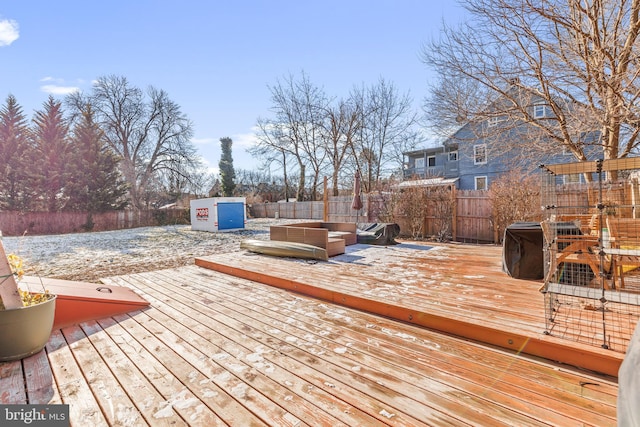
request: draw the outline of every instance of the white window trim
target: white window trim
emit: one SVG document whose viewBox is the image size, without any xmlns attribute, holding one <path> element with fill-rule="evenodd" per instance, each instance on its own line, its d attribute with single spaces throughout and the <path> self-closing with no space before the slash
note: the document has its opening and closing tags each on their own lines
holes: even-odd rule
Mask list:
<svg viewBox="0 0 640 427">
<path fill-rule="evenodd" d="M 477 165 L 486 164 L 488 159 L 487 158 L 487 151 L 486 144 L 479 144 L 473 146 L 474 165 Z M 484 161 L 478 161 L 477 158 L 477 152 L 480 147 L 484 150 Z"/>
<path fill-rule="evenodd" d="M 487 190 L 488 188 L 488 180 L 487 176 L 475 176 L 474 179 L 474 188 L 477 190 Z M 478 189 L 478 180 L 480 179 L 484 179 L 485 183 L 485 188 Z"/>
<path fill-rule="evenodd" d="M 448 161 L 457 161 L 458 159 L 458 151 L 456 150 L 457 151 L 452 151 L 448 152 Z M 452 154 L 455 154 L 455 159 L 452 160 L 451 158 Z"/>
<path fill-rule="evenodd" d="M 495 127 L 500 121 L 500 117 L 498 116 L 492 116 L 494 117 L 490 117 L 487 121 L 487 126 L 490 127 Z"/>
<path fill-rule="evenodd" d="M 547 115 L 548 108 L 546 104 L 544 103 L 536 103 L 538 104 L 534 104 L 533 111 L 535 120 L 536 119 L 545 118 L 548 114 Z"/>
<path fill-rule="evenodd" d="M 435 167 L 436 165 L 436 157 L 435 155 L 433 156 L 428 156 L 427 158 L 426 167 Z M 430 165 L 430 160 L 433 159 L 433 165 Z"/>
<path fill-rule="evenodd" d="M 425 158 L 423 157 L 419 157 L 421 158 L 416 158 L 414 162 L 414 167 L 417 169 L 424 168 L 425 166 Z M 421 165 L 418 164 L 420 161 Z"/>
</svg>

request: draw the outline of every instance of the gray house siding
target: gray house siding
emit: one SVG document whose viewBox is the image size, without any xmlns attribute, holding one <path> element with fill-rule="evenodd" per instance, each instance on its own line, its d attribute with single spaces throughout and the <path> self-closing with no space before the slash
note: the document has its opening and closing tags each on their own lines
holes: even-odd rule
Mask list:
<svg viewBox="0 0 640 427">
<path fill-rule="evenodd" d="M 433 176 L 442 176 L 446 178 L 459 178 L 457 187 L 462 190 L 472 190 L 477 189 L 476 184 L 479 178 L 484 182 L 487 188 L 498 178 L 511 170 L 516 169 L 525 174 L 538 172 L 540 164 L 551 164 L 566 163 L 576 161 L 574 156 L 568 153 L 563 153 L 559 146 L 556 154 L 524 156 L 527 142 L 527 125 L 523 124 L 520 128 L 515 128 L 509 131 L 508 135 L 502 135 L 502 141 L 506 140 L 510 141 L 511 151 L 507 150 L 507 144 L 500 146 L 500 139 L 492 138 L 485 140 L 477 135 L 482 133 L 474 131 L 479 128 L 471 126 L 486 126 L 486 123 L 472 125 L 468 123 L 459 129 L 440 148 L 433 148 L 405 153 L 407 164 L 404 175 L 406 179 L 415 176 L 422 178 Z M 589 160 L 595 160 L 600 153 L 598 141 L 600 137 L 600 132 L 592 132 L 584 134 L 583 141 L 592 147 L 587 152 Z M 432 168 L 416 168 L 416 159 L 427 159 L 430 156 L 435 156 L 436 165 Z M 474 150 L 475 146 L 486 146 L 486 163 L 477 163 Z M 456 161 L 449 161 L 449 152 L 457 152 Z M 572 178 L 583 181 L 582 175 Z M 522 150 L 518 147 L 522 143 Z"/>
<path fill-rule="evenodd" d="M 404 153 L 405 159 L 404 179 L 417 178 L 441 177 L 448 178 L 452 178 L 457 177 L 459 168 L 457 158 L 457 150 L 453 154 L 441 147 L 437 147 L 406 153 Z"/>
</svg>

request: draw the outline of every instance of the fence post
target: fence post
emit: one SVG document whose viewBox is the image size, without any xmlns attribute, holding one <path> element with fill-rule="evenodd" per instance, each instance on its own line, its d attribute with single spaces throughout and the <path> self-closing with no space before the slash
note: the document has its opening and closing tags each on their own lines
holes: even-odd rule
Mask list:
<svg viewBox="0 0 640 427">
<path fill-rule="evenodd" d="M 458 202 L 457 197 L 457 189 L 455 185 L 451 185 L 452 210 L 452 240 L 456 242 L 457 236 L 457 206 Z"/>
<path fill-rule="evenodd" d="M 328 222 L 328 189 L 327 176 L 324 176 L 323 185 L 323 222 Z"/>
</svg>

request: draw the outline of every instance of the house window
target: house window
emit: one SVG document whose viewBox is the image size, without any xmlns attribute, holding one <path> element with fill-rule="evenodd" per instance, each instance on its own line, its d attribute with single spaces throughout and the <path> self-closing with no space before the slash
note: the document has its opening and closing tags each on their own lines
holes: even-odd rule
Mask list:
<svg viewBox="0 0 640 427">
<path fill-rule="evenodd" d="M 487 122 L 488 123 L 488 127 L 493 127 L 497 125 L 501 119 L 497 116 L 493 117 L 490 117 Z"/>
<path fill-rule="evenodd" d="M 475 189 L 478 190 L 487 190 L 487 177 L 485 176 L 478 176 L 476 177 L 475 178 Z"/>
<path fill-rule="evenodd" d="M 415 161 L 415 168 L 417 169 L 426 167 L 425 166 L 425 159 L 423 158 L 416 158 Z"/>
<path fill-rule="evenodd" d="M 576 183 L 580 183 L 581 179 L 580 178 L 580 174 L 570 174 L 568 175 L 564 175 L 564 182 L 565 184 Z"/>
<path fill-rule="evenodd" d="M 458 160 L 458 153 L 457 151 L 453 151 L 448 153 L 448 161 L 453 162 Z"/>
<path fill-rule="evenodd" d="M 429 156 L 427 159 L 428 168 L 429 167 L 435 167 L 436 165 L 436 157 L 434 156 Z"/>
<path fill-rule="evenodd" d="M 487 162 L 487 156 L 486 147 L 485 143 L 480 145 L 475 145 L 474 148 L 474 164 L 486 164 Z"/>
<path fill-rule="evenodd" d="M 548 109 L 547 105 L 541 103 L 539 104 L 535 104 L 534 107 L 534 118 L 536 119 L 543 118 L 548 116 Z"/>
</svg>

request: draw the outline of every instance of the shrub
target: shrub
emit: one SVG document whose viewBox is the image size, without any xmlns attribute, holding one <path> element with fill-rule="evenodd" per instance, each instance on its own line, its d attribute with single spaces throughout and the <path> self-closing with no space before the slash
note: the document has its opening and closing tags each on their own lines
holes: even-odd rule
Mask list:
<svg viewBox="0 0 640 427">
<path fill-rule="evenodd" d="M 532 175 L 526 175 L 519 171 L 513 170 L 494 180 L 489 190 L 489 195 L 492 205 L 492 220 L 494 227 L 498 232 L 499 240 L 503 240 L 504 230 L 511 224 L 515 222 L 528 221 L 540 221 L 541 219 L 539 179 Z"/>
</svg>

